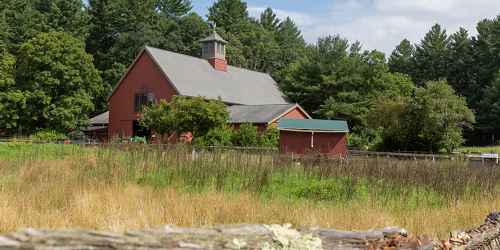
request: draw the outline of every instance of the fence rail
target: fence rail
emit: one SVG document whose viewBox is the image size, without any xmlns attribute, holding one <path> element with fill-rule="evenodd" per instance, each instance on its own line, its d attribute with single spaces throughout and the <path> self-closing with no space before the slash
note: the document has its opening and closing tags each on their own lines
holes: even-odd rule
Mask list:
<svg viewBox="0 0 500 250">
<path fill-rule="evenodd" d="M 465 160 L 482 164 L 490 164 L 500 165 L 500 155 L 496 154 L 468 154 L 464 153 L 444 154 L 438 154 L 407 152 L 381 152 L 350 149 L 347 156 L 341 158 L 362 157 L 366 157 L 389 158 L 409 160 L 430 160 L 434 161 L 439 160 Z M 223 151 L 236 151 L 254 153 L 262 153 L 279 154 L 279 148 L 251 147 L 223 146 L 193 146 L 189 145 L 189 148 L 194 151 L 210 151 L 214 150 Z M 104 147 L 129 148 L 132 147 L 149 147 L 157 149 L 168 150 L 169 148 L 178 147 L 178 144 L 148 144 L 124 143 L 90 144 L 92 143 L 79 142 L 81 143 L 74 143 L 75 144 L 87 146 Z M 28 139 L 14 139 L 0 138 L 0 143 L 10 143 L 14 142 L 23 143 L 46 144 L 65 144 L 69 141 L 46 142 L 42 141 L 36 141 Z M 328 158 L 328 156 L 316 154 L 312 154 L 308 155 L 287 155 L 293 158 L 311 159 L 324 158 Z"/>
</svg>

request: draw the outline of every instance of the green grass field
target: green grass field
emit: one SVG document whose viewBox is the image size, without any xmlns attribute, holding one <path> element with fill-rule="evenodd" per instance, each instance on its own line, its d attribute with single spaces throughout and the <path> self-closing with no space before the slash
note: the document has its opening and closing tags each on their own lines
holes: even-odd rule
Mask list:
<svg viewBox="0 0 500 250">
<path fill-rule="evenodd" d="M 484 147 L 463 147 L 459 149 L 460 152 L 465 153 L 496 153 L 500 154 L 500 146 L 488 146 Z"/>
</svg>

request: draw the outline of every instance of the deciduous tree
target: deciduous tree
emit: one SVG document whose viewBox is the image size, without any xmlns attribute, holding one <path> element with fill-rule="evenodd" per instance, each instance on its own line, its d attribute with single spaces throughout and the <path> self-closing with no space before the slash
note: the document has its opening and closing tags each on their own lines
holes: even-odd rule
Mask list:
<svg viewBox="0 0 500 250">
<path fill-rule="evenodd" d="M 160 101 L 159 103 L 145 109 L 141 117 L 141 124 L 146 127 L 161 135 L 171 135 L 172 133 L 183 134 L 181 133 L 191 132 L 195 138 L 202 137 L 206 135 L 211 129 L 224 127 L 229 119 L 229 115 L 225 104 L 217 100 L 208 100 L 201 97 L 194 97 L 174 96 L 171 102 Z"/>
<path fill-rule="evenodd" d="M 17 88 L 25 93 L 28 105 L 26 112 L 22 114 L 24 122 L 29 129 L 51 128 L 63 132 L 78 129 L 87 124 L 89 114 L 94 110 L 94 103 L 95 97 L 101 95 L 103 90 L 99 73 L 93 65 L 92 56 L 86 53 L 83 42 L 66 33 L 58 32 L 41 33 L 21 46 L 18 57 L 16 81 Z"/>
</svg>

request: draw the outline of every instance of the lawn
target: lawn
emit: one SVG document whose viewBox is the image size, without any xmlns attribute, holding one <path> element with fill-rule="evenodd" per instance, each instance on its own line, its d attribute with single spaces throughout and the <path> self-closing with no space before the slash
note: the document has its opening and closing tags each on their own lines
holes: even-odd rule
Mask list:
<svg viewBox="0 0 500 250">
<path fill-rule="evenodd" d="M 140 146 L 116 148 L 89 148 L 71 145 L 0 144 L 0 232 L 6 232 L 28 227 L 57 228 L 87 228 L 118 231 L 129 229 L 155 227 L 166 224 L 192 226 L 235 223 L 291 223 L 297 226 L 317 226 L 351 230 L 361 230 L 389 226 L 401 226 L 416 234 L 425 234 L 442 238 L 455 229 L 466 228 L 479 224 L 487 213 L 500 208 L 500 168 L 470 168 L 466 163 L 449 161 L 405 161 L 385 159 L 357 158 L 348 161 L 312 160 L 299 162 L 270 153 L 244 153 L 233 151 L 192 152 L 188 147 L 163 148 Z"/>
<path fill-rule="evenodd" d="M 495 153 L 500 154 L 500 146 L 485 146 L 483 147 L 463 147 L 458 151 L 465 153 Z"/>
</svg>

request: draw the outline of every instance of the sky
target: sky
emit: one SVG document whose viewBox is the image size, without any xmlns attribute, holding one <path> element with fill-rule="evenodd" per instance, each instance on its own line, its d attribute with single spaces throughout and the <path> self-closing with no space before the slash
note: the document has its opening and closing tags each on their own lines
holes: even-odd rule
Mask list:
<svg viewBox="0 0 500 250">
<path fill-rule="evenodd" d="M 360 41 L 366 49 L 376 49 L 389 54 L 402 39 L 406 38 L 413 42 L 419 42 L 435 22 L 443 25 L 449 33 L 455 32 L 461 27 L 466 28 L 473 35 L 477 34 L 475 27 L 477 22 L 485 18 L 492 18 L 500 14 L 500 0 L 266 0 L 247 0 L 250 15 L 256 17 L 267 7 L 273 8 L 280 18 L 291 17 L 300 28 L 306 41 L 313 43 L 320 37 L 338 34 L 352 41 Z M 194 10 L 203 16 L 207 16 L 208 8 L 215 0 L 192 0 Z"/>
</svg>

